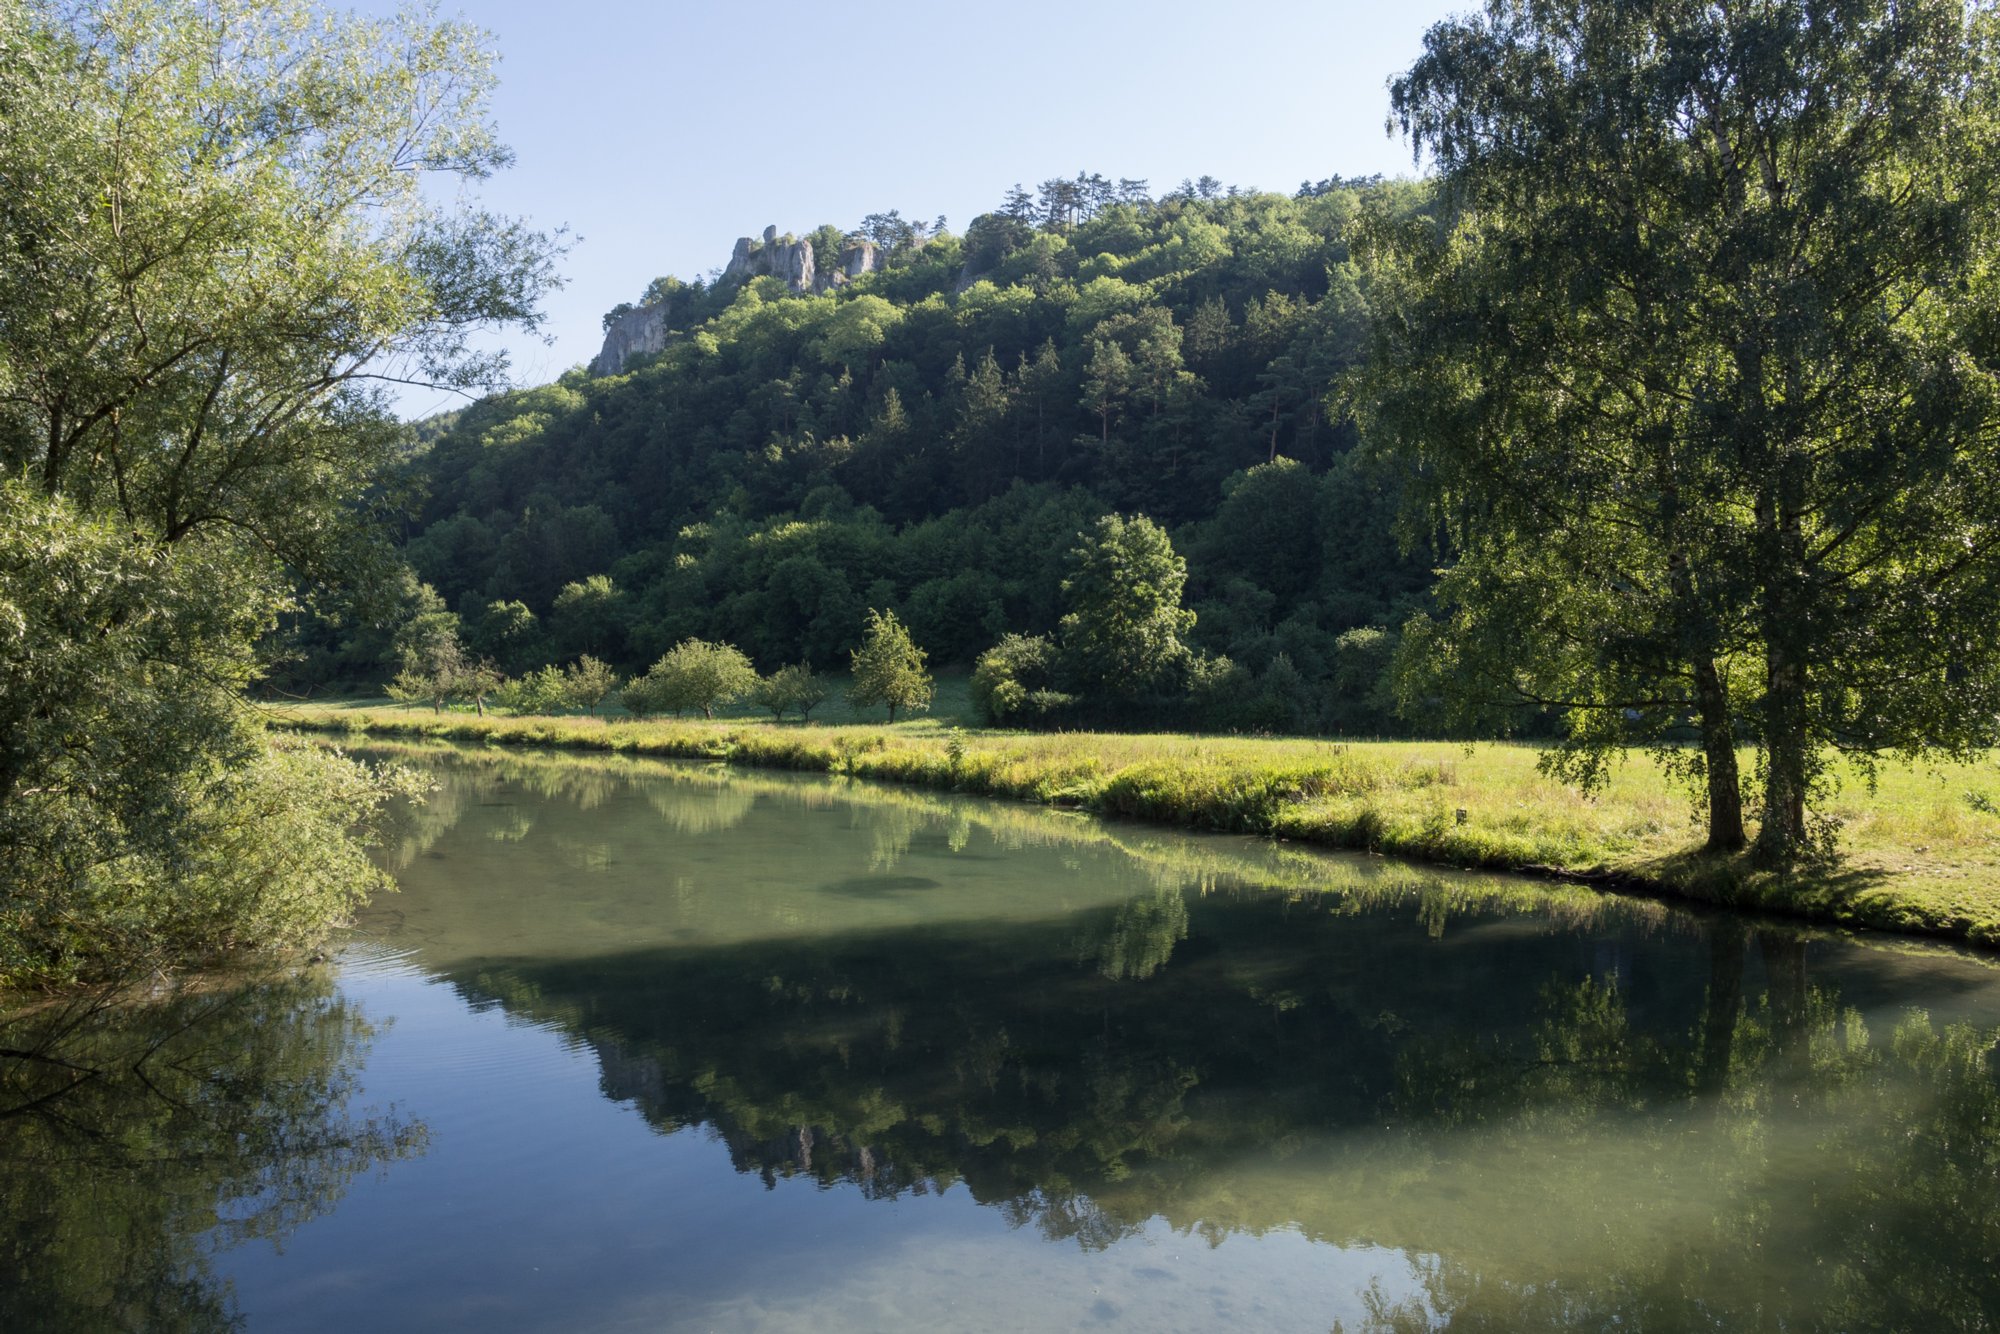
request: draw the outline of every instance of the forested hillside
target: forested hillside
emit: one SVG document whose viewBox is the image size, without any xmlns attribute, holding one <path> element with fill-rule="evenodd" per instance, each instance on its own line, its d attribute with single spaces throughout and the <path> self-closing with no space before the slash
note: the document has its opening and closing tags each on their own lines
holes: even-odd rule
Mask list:
<svg viewBox="0 0 2000 1334">
<path fill-rule="evenodd" d="M 894 609 L 935 664 L 968 663 L 1006 634 L 1056 632 L 1080 535 L 1104 514 L 1150 516 L 1187 561 L 1188 646 L 1201 655 L 1218 726 L 1375 729 L 1386 724 L 1381 681 L 1396 626 L 1429 583 L 1427 552 L 1404 553 L 1391 528 L 1398 502 L 1392 473 L 1364 458 L 1330 391 L 1367 342 L 1367 278 L 1352 252 L 1365 216 L 1421 209 L 1427 196 L 1417 184 L 1330 180 L 1289 195 L 1224 191 L 1208 180 L 1150 199 L 1143 183 L 1084 176 L 1019 190 L 960 234 L 885 214 L 807 235 L 822 276 L 836 271 L 842 247 L 872 241 L 871 270 L 821 291 L 746 272 L 653 281 L 636 308 L 654 307 L 664 346 L 602 377 L 574 370 L 552 385 L 484 399 L 430 432 L 413 466 L 419 505 L 406 548 L 414 573 L 460 616 L 467 647 L 511 672 L 588 653 L 636 671 L 688 636 L 735 642 L 766 670 L 794 660 L 843 667 L 871 608 Z M 387 634 L 361 634 L 303 664 L 315 679 L 384 680 Z"/>
</svg>

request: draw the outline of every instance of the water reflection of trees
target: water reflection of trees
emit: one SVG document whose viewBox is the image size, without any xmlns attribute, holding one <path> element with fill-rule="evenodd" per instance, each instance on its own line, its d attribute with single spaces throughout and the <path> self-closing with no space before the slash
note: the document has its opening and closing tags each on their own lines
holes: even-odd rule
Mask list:
<svg viewBox="0 0 2000 1334">
<path fill-rule="evenodd" d="M 0 1017 L 0 1327 L 9 1330 L 209 1330 L 235 1327 L 231 1292 L 210 1266 L 215 1250 L 257 1240 L 275 1241 L 336 1204 L 354 1177 L 422 1150 L 422 1125 L 350 1108 L 359 1061 L 372 1033 L 361 1015 L 318 977 L 186 989 L 140 1002 L 102 1003 L 99 997 Z"/>
<path fill-rule="evenodd" d="M 1091 1248 L 1107 1245 L 1156 1219 L 1208 1239 L 1285 1227 L 1322 1240 L 1402 1248 L 1420 1264 L 1426 1293 L 1418 1304 L 1376 1303 L 1377 1328 L 1528 1328 L 1568 1325 L 1976 1328 L 1999 1306 L 1995 1079 L 1987 1063 L 2000 1015 L 1956 1025 L 1886 1005 L 1889 951 L 1811 943 L 1811 936 L 1578 890 L 1355 863 L 1265 843 L 1195 839 L 920 793 L 732 774 L 730 788 L 773 803 L 848 809 L 878 874 L 917 849 L 1073 848 L 1079 866 L 1140 868 L 1146 893 L 1042 922 L 955 922 L 649 950 L 556 963 L 487 960 L 454 980 L 467 992 L 576 1031 L 598 1050 L 607 1095 L 635 1103 L 659 1128 L 707 1127 L 746 1173 L 840 1183 L 880 1199 L 962 1186 L 1017 1224 Z M 672 808 L 711 800 L 713 778 L 647 770 L 629 778 Z"/>
<path fill-rule="evenodd" d="M 1680 1035 L 1636 1033 L 1619 986 L 1590 979 L 1544 990 L 1544 1016 L 1526 1049 L 1508 1052 L 1486 1037 L 1414 1047 L 1399 1056 L 1395 1111 L 1418 1125 L 1481 1123 L 1496 1132 L 1480 1141 L 1486 1153 L 1527 1152 L 1566 1140 L 1576 1151 L 1547 1159 L 1547 1204 L 1570 1201 L 1576 1230 L 1606 1238 L 1596 1261 L 1570 1273 L 1523 1278 L 1494 1258 L 1444 1251 L 1424 1257 L 1422 1300 L 1374 1303 L 1371 1327 L 1382 1330 L 1630 1326 L 1640 1328 L 1730 1327 L 1987 1330 L 2000 1306 L 2000 1082 L 1995 1076 L 1996 1028 L 1988 1024 L 1937 1024 L 1922 1009 L 1907 1009 L 1880 1033 L 1831 986 L 1809 984 L 1805 942 L 1788 932 L 1758 931 L 1724 920 L 1713 927 L 1708 984 L 1700 1010 Z M 1705 1232 L 1681 1250 L 1619 1237 L 1621 1219 L 1651 1207 L 1647 1199 L 1591 1197 L 1591 1142 L 1613 1124 L 1638 1122 L 1661 1195 L 1701 1181 L 1711 1202 Z M 1753 951 L 1765 979 L 1761 995 L 1745 994 L 1745 961 Z"/>
<path fill-rule="evenodd" d="M 463 986 L 576 1028 L 600 1051 L 607 1096 L 635 1102 L 660 1129 L 707 1126 L 746 1173 L 850 1183 L 877 1198 L 962 1186 L 1017 1224 L 1097 1248 L 1158 1219 L 1208 1238 L 1286 1227 L 1342 1244 L 1368 1240 L 1418 1254 L 1428 1293 L 1419 1306 L 1378 1305 L 1378 1328 L 1727 1324 L 1887 1326 L 1972 1327 L 2000 1302 L 1990 1258 L 2000 1251 L 2000 1099 L 1989 1063 L 1994 1027 L 1936 1024 L 1918 1011 L 1873 1030 L 1832 977 L 1809 978 L 1806 938 L 1721 919 L 1702 937 L 1655 956 L 1560 932 L 1413 950 L 1407 916 L 1352 917 L 1223 892 L 1199 898 L 1148 896 L 1064 923 L 850 935 L 818 942 L 674 951 L 490 971 Z M 1466 1186 L 1493 1196 L 1491 1211 L 1448 1203 Z"/>
</svg>

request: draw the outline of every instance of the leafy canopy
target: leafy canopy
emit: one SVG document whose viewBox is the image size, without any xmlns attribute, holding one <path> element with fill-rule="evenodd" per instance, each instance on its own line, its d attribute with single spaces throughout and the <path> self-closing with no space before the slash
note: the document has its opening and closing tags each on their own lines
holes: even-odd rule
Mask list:
<svg viewBox="0 0 2000 1334">
<path fill-rule="evenodd" d="M 847 695 L 854 707 L 886 706 L 891 723 L 899 709 L 908 711 L 927 708 L 933 695 L 933 681 L 926 668 L 927 654 L 918 647 L 892 611 L 870 609 L 862 645 L 852 653 L 853 682 Z"/>
<path fill-rule="evenodd" d="M 1180 607 L 1187 563 L 1175 553 L 1166 532 L 1143 515 L 1127 519 L 1111 514 L 1100 519 L 1071 551 L 1072 571 L 1061 587 L 1070 610 L 1061 620 L 1060 636 L 1066 671 L 1086 695 L 1130 702 L 1167 687 L 1171 675 L 1191 657 L 1182 637 L 1195 625 L 1195 614 Z"/>
<path fill-rule="evenodd" d="M 1994 9 L 1962 0 L 1625 4 L 1491 0 L 1483 15 L 1433 27 L 1423 56 L 1392 88 L 1395 119 L 1438 167 L 1443 218 L 1381 225 L 1375 353 L 1358 393 L 1376 438 L 1421 479 L 1422 518 L 1447 533 L 1456 558 L 1438 590 L 1443 614 L 1406 641 L 1425 673 L 1416 695 L 1476 716 L 1527 701 L 1565 714 L 1570 744 L 1554 767 L 1590 781 L 1620 747 L 1651 744 L 1707 782 L 1713 846 L 1742 842 L 1733 746 L 1740 731 L 1759 743 L 1763 852 L 1784 861 L 1812 841 L 1805 808 L 1831 751 L 1968 754 L 1992 743 L 2000 707 L 2000 639 L 1991 630 L 2000 567 L 2000 328 L 1991 317 L 2000 228 Z"/>
<path fill-rule="evenodd" d="M 534 302 L 551 281 L 552 241 L 432 189 L 429 176 L 481 177 L 507 159 L 484 118 L 492 62 L 470 28 L 413 14 L 381 22 L 329 15 L 303 0 L 114 0 L 56 6 L 0 0 L 0 656 L 0 980 L 55 980 L 175 962 L 230 946 L 304 939 L 378 881 L 352 836 L 394 788 L 344 759 L 266 743 L 240 697 L 263 668 L 255 648 L 299 586 L 367 588 L 387 566 L 369 516 L 404 439 L 371 382 L 409 378 L 456 386 L 496 383 L 503 366 L 471 349 L 470 334 L 495 322 L 535 323 Z"/>
</svg>

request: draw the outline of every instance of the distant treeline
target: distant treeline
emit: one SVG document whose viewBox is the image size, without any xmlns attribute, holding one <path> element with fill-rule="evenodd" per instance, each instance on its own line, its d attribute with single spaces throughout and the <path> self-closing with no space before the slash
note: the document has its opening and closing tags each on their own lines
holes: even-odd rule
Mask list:
<svg viewBox="0 0 2000 1334">
<path fill-rule="evenodd" d="M 1106 514 L 1146 515 L 1164 527 L 1187 564 L 1188 648 L 1229 664 L 1225 714 L 1192 721 L 1279 730 L 1389 729 L 1383 678 L 1397 627 L 1425 595 L 1435 557 L 1397 540 L 1395 474 L 1367 458 L 1332 391 L 1366 350 L 1368 273 L 1355 252 L 1368 218 L 1404 219 L 1428 206 L 1422 184 L 1331 180 L 1306 185 L 1294 196 L 1226 190 L 1208 177 L 1152 199 L 1144 182 L 1086 175 L 1013 192 L 959 235 L 891 212 L 809 235 L 816 245 L 874 240 L 882 267 L 824 295 L 796 295 L 773 277 L 651 282 L 641 299 L 666 311 L 668 346 L 606 378 L 572 371 L 550 386 L 490 397 L 422 430 L 410 477 L 420 498 L 405 548 L 412 571 L 458 614 L 467 650 L 514 674 L 588 653 L 635 673 L 690 636 L 736 644 L 766 670 L 791 661 L 843 668 L 872 609 L 894 610 L 935 664 L 969 664 L 1006 634 L 1055 635 L 1081 536 Z M 377 683 L 395 672 L 393 617 L 378 624 L 305 627 L 296 672 L 304 683 Z M 413 581 L 402 616 L 420 606 Z"/>
</svg>

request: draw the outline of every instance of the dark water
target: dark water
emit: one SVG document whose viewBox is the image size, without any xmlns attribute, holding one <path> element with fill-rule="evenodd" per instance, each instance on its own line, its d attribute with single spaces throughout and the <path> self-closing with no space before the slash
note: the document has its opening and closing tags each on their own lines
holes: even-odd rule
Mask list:
<svg viewBox="0 0 2000 1334">
<path fill-rule="evenodd" d="M 1111 826 L 1044 811 L 808 780 L 568 760 L 431 753 L 442 788 L 389 851 L 404 889 L 369 910 L 331 966 L 280 979 L 212 985 L 99 1014 L 45 1009 L 0 1033 L 0 1047 L 41 1046 L 98 1075 L 0 1059 L 0 1329 L 283 1329 L 1987 1329 L 2000 1319 L 2000 974 L 1988 957 L 1238 840 Z"/>
</svg>

